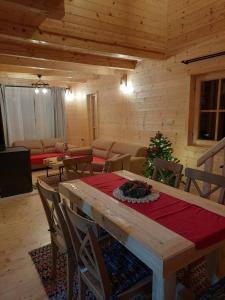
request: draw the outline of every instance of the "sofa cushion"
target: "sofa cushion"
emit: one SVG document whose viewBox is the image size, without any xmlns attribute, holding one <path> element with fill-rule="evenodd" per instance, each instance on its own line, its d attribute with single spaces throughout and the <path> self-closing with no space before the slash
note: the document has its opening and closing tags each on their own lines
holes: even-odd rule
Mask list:
<svg viewBox="0 0 225 300">
<path fill-rule="evenodd" d="M 102 172 L 104 168 L 105 164 L 105 162 L 106 160 L 100 157 L 95 157 L 94 155 L 92 162 L 93 171 L 96 172 Z"/>
<path fill-rule="evenodd" d="M 116 155 L 114 154 L 130 154 L 131 156 L 138 157 L 146 157 L 147 153 L 147 148 L 144 146 L 136 144 L 126 143 L 119 142 L 115 142 L 112 146 L 109 156 L 110 158 L 114 156 Z"/>
<path fill-rule="evenodd" d="M 26 148 L 30 150 L 31 154 L 39 154 L 43 153 L 43 148 L 42 144 L 40 140 L 21 140 L 17 141 L 14 141 L 12 145 L 14 147 L 21 147 L 21 146 Z"/>
<path fill-rule="evenodd" d="M 92 144 L 92 150 L 93 156 L 103 158 L 105 159 L 108 158 L 109 154 L 110 151 L 114 142 L 110 140 L 96 139 Z"/>
<path fill-rule="evenodd" d="M 43 154 L 39 154 L 31 155 L 31 164 L 34 165 L 41 165 L 43 164 L 43 160 L 47 158 L 56 157 L 63 156 L 63 154 L 61 153 L 41 153 Z"/>
<path fill-rule="evenodd" d="M 136 174 L 143 175 L 144 173 L 144 172 L 146 165 L 146 161 L 147 161 L 146 157 L 131 157 L 130 164 L 130 170 L 131 172 Z"/>
<path fill-rule="evenodd" d="M 72 146 L 74 147 L 69 147 L 69 148 L 66 153 L 70 156 L 88 155 L 92 155 L 92 149 L 89 147 L 78 147 Z"/>
<path fill-rule="evenodd" d="M 64 153 L 66 149 L 65 150 L 66 144 L 63 142 L 56 142 L 55 147 L 55 152 L 60 153 Z"/>
<path fill-rule="evenodd" d="M 55 149 L 55 144 L 58 142 L 62 142 L 62 139 L 58 138 L 52 138 L 48 139 L 42 139 L 41 142 L 43 146 L 43 152 L 46 153 L 52 153 L 56 152 Z"/>
</svg>

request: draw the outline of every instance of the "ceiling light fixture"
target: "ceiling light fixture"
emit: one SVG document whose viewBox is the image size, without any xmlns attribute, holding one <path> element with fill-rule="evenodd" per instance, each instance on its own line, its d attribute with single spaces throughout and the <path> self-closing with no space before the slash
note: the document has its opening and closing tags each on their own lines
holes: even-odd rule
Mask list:
<svg viewBox="0 0 225 300">
<path fill-rule="evenodd" d="M 49 85 L 48 83 L 44 83 L 41 79 L 42 75 L 38 74 L 37 77 L 38 75 L 38 80 L 37 82 L 32 84 L 32 87 L 36 88 L 34 90 L 35 94 L 39 94 L 40 93 L 40 89 L 44 95 L 47 94 Z"/>
</svg>

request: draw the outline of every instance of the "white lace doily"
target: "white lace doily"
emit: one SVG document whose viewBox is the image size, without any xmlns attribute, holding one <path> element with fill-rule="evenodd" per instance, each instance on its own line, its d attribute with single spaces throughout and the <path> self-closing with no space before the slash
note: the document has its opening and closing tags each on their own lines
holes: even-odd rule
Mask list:
<svg viewBox="0 0 225 300">
<path fill-rule="evenodd" d="M 153 190 L 151 194 L 141 198 L 136 198 L 128 197 L 123 195 L 123 191 L 122 191 L 118 188 L 113 191 L 113 196 L 117 199 L 123 202 L 128 201 L 126 202 L 133 203 L 145 203 L 152 202 L 158 199 L 160 195 L 160 193 Z"/>
</svg>

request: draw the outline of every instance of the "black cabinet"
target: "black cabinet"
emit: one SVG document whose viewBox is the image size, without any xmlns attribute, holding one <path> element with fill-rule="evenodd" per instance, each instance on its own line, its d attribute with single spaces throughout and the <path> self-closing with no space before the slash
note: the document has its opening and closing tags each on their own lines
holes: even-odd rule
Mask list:
<svg viewBox="0 0 225 300">
<path fill-rule="evenodd" d="M 30 161 L 30 151 L 23 147 L 15 147 L 13 148 L 7 148 L 3 151 L 0 151 L 0 197 L 6 197 L 19 194 L 31 192 L 32 190 L 31 162 Z"/>
</svg>

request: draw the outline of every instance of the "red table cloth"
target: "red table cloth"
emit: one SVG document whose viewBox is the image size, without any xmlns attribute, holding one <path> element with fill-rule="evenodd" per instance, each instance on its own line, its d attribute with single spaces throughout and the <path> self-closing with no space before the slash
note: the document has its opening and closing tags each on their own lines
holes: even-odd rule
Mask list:
<svg viewBox="0 0 225 300">
<path fill-rule="evenodd" d="M 159 199 L 154 202 L 148 203 L 135 204 L 126 202 L 121 202 L 124 204 L 132 208 L 176 233 L 193 242 L 198 249 L 204 248 L 216 243 L 225 239 L 225 218 L 215 213 L 211 212 L 196 205 L 194 205 L 161 192 Z M 113 190 L 125 183 L 129 180 L 112 173 L 102 174 L 83 178 L 82 181 L 92 186 L 102 192 L 114 198 L 112 194 Z M 206 201 L 203 198 L 202 201 Z"/>
</svg>

